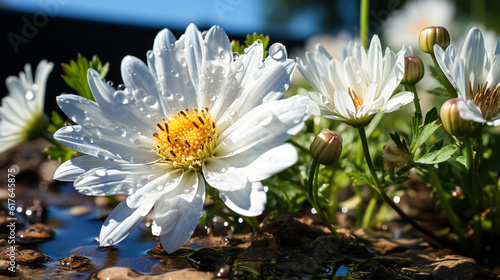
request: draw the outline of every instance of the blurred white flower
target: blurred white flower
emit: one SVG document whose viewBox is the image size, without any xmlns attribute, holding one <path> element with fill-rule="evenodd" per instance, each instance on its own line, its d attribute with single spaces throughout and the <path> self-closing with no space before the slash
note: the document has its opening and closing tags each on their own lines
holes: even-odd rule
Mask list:
<svg viewBox="0 0 500 280">
<path fill-rule="evenodd" d="M 25 64 L 25 72 L 20 72 L 19 77 L 13 76 L 9 76 L 6 80 L 6 84 L 9 94 L 2 99 L 2 105 L 0 108 L 0 154 L 22 142 L 36 139 L 46 132 L 48 124 L 48 119 L 44 112 L 44 106 L 46 85 L 47 79 L 54 66 L 53 63 L 42 60 L 37 67 L 34 80 L 30 64 Z"/>
<path fill-rule="evenodd" d="M 204 36 L 192 23 L 178 41 L 168 29 L 162 30 L 156 37 L 153 48 L 147 55 L 148 65 L 133 56 L 124 57 L 121 68 L 126 89 L 118 90 L 103 81 L 95 70 L 89 70 L 88 77 L 90 87 L 96 102 L 73 95 L 61 95 L 57 100 L 60 107 L 78 125 L 61 128 L 54 136 L 58 141 L 85 155 L 64 163 L 55 174 L 56 179 L 75 182 L 74 187 L 83 194 L 99 196 L 122 194 L 130 195 L 115 208 L 105 221 L 99 237 L 101 246 L 111 246 L 123 240 L 144 218 L 153 209 L 154 219 L 151 232 L 160 237 L 163 248 L 170 253 L 181 247 L 191 236 L 201 215 L 205 196 L 205 181 L 217 190 L 222 201 L 234 212 L 247 216 L 257 216 L 263 212 L 266 201 L 266 193 L 260 181 L 293 165 L 297 159 L 296 149 L 283 142 L 300 131 L 307 116 L 307 97 L 296 97 L 280 100 L 290 83 L 295 69 L 295 62 L 287 58 L 287 53 L 283 44 L 274 44 L 269 49 L 269 56 L 263 61 L 263 44 L 255 43 L 240 56 L 233 55 L 230 42 L 225 32 L 218 26 L 212 27 Z"/>
<path fill-rule="evenodd" d="M 472 28 L 469 32 L 465 41 L 462 51 L 451 45 L 445 50 L 435 44 L 434 49 L 436 59 L 440 67 L 450 82 L 455 88 L 458 94 L 458 100 L 456 105 L 460 115 L 463 119 L 495 126 L 500 125 L 500 37 L 498 40 L 496 46 L 488 52 L 485 48 L 484 40 L 482 32 L 477 28 Z"/>
<path fill-rule="evenodd" d="M 455 13 L 455 9 L 452 3 L 447 0 L 416 0 L 406 2 L 402 8 L 392 13 L 383 23 L 383 38 L 385 43 L 394 48 L 401 48 L 402 45 L 409 45 L 419 50 L 418 41 L 420 33 L 425 27 L 432 26 L 442 26 L 446 27 L 451 26 Z"/>
<path fill-rule="evenodd" d="M 392 96 L 392 94 L 404 76 L 404 50 L 395 55 L 388 47 L 383 55 L 379 38 L 376 34 L 372 39 L 368 52 L 358 43 L 351 43 L 348 48 L 343 50 L 342 60 L 335 59 L 319 44 L 314 54 L 307 52 L 305 61 L 297 58 L 299 70 L 304 77 L 313 87 L 318 92 L 308 92 L 312 102 L 310 102 L 310 114 L 318 115 L 337 120 L 341 120 L 355 127 L 361 127 L 367 125 L 377 112 L 392 112 L 413 100 L 413 92 L 402 92 Z"/>
</svg>

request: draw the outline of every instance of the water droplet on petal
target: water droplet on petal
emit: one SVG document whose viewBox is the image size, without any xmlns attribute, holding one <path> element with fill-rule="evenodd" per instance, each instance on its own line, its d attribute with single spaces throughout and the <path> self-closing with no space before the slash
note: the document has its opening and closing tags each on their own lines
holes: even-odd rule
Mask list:
<svg viewBox="0 0 500 280">
<path fill-rule="evenodd" d="M 232 57 L 230 53 L 226 50 L 225 49 L 221 50 L 219 55 L 222 62 L 226 64 L 228 64 L 232 61 Z"/>
<path fill-rule="evenodd" d="M 125 137 L 127 132 L 126 133 L 126 129 L 122 126 L 119 126 L 115 127 L 114 131 L 116 135 L 123 137 Z"/>
<path fill-rule="evenodd" d="M 134 145 L 140 145 L 141 143 L 142 142 L 138 139 L 135 139 L 133 142 Z"/>
<path fill-rule="evenodd" d="M 152 107 L 150 106 L 154 106 L 157 102 L 157 99 L 153 96 L 147 96 L 147 97 L 143 99 L 143 101 L 146 105 Z"/>
<path fill-rule="evenodd" d="M 241 62 L 237 69 L 237 72 L 242 72 L 245 68 L 244 64 L 242 63 Z"/>
<path fill-rule="evenodd" d="M 277 61 L 282 61 L 286 60 L 287 54 L 286 55 L 286 50 L 284 46 L 282 44 L 276 43 L 271 46 L 269 50 L 269 56 L 273 59 Z"/>
<path fill-rule="evenodd" d="M 167 90 L 163 90 L 161 93 L 162 96 L 166 98 L 171 98 L 172 96 L 172 92 Z"/>
<path fill-rule="evenodd" d="M 98 176 L 102 177 L 107 175 L 107 171 L 103 169 L 99 169 L 95 171 L 95 174 Z"/>
<path fill-rule="evenodd" d="M 147 57 L 150 59 L 152 59 L 154 56 L 154 54 L 150 49 L 147 53 Z"/>
<path fill-rule="evenodd" d="M 362 81 L 361 76 L 357 75 L 356 77 L 355 75 L 355 79 L 356 83 L 361 83 L 361 79 Z"/>
<path fill-rule="evenodd" d="M 179 101 L 183 101 L 184 100 L 184 96 L 180 93 L 176 93 L 175 96 Z"/>
<path fill-rule="evenodd" d="M 92 138 L 85 136 L 83 137 L 83 141 L 89 144 L 93 144 L 94 142 L 94 140 Z"/>
<path fill-rule="evenodd" d="M 109 245 L 114 245 L 114 241 L 112 239 L 108 239 L 107 242 Z"/>
<path fill-rule="evenodd" d="M 116 91 L 113 95 L 113 97 L 118 103 L 123 104 L 128 104 L 129 101 L 127 96 L 126 95 L 123 91 Z"/>
<path fill-rule="evenodd" d="M 264 62 L 263 61 L 259 61 L 258 65 L 257 63 L 257 68 L 261 69 L 262 68 L 264 67 Z"/>
<path fill-rule="evenodd" d="M 109 159 L 108 155 L 104 152 L 103 151 L 99 151 L 97 154 L 98 157 L 102 159 L 107 160 Z"/>
<path fill-rule="evenodd" d="M 156 188 L 158 192 L 159 192 L 163 191 L 164 187 L 162 185 L 158 185 Z"/>
<path fill-rule="evenodd" d="M 28 90 L 25 94 L 25 99 L 29 101 L 33 100 L 35 96 L 33 92 L 34 91 Z"/>
<path fill-rule="evenodd" d="M 117 88 L 117 90 L 124 90 L 125 89 L 125 85 L 123 84 L 119 84 Z"/>
<path fill-rule="evenodd" d="M 107 84 L 111 86 L 113 86 L 113 82 L 110 80 L 106 82 L 108 83 Z"/>
</svg>

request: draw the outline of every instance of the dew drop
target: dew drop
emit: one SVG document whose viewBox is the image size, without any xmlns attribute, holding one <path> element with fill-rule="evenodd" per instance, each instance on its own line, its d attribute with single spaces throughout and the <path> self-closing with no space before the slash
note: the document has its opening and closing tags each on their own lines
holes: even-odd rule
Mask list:
<svg viewBox="0 0 500 280">
<path fill-rule="evenodd" d="M 133 142 L 134 145 L 140 145 L 141 143 L 142 142 L 138 139 L 135 139 Z"/>
<path fill-rule="evenodd" d="M 153 96 L 147 96 L 147 97 L 143 99 L 144 104 L 151 107 L 152 106 L 153 106 L 157 103 L 157 99 Z"/>
<path fill-rule="evenodd" d="M 147 53 L 147 58 L 152 59 L 154 56 L 154 54 L 150 49 Z"/>
<path fill-rule="evenodd" d="M 99 151 L 97 154 L 98 157 L 102 159 L 107 160 L 109 159 L 108 155 L 104 152 L 103 151 Z"/>
<path fill-rule="evenodd" d="M 117 135 L 123 137 L 125 137 L 127 132 L 126 133 L 126 129 L 122 126 L 117 126 L 116 128 L 115 126 L 114 133 Z"/>
<path fill-rule="evenodd" d="M 162 185 L 158 185 L 156 188 L 158 192 L 159 192 L 163 191 L 164 187 Z"/>
<path fill-rule="evenodd" d="M 103 169 L 99 169 L 95 171 L 95 174 L 98 176 L 102 177 L 107 175 L 107 171 Z"/>
<path fill-rule="evenodd" d="M 184 101 L 184 96 L 182 94 L 178 93 L 175 94 L 176 99 L 178 99 L 180 101 Z"/>
<path fill-rule="evenodd" d="M 261 69 L 262 68 L 264 67 L 264 62 L 263 61 L 259 61 L 258 65 L 257 63 L 257 68 Z"/>
<path fill-rule="evenodd" d="M 171 92 L 167 90 L 163 90 L 161 93 L 162 96 L 166 98 L 170 98 L 172 97 L 172 93 Z"/>
<path fill-rule="evenodd" d="M 362 81 L 361 76 L 357 75 L 356 77 L 355 75 L 355 79 L 356 83 L 361 83 L 361 79 Z"/>
<path fill-rule="evenodd" d="M 93 144 L 94 142 L 94 140 L 92 138 L 85 136 L 83 137 L 83 141 L 89 144 Z"/>
<path fill-rule="evenodd" d="M 186 67 L 187 63 L 185 58 L 181 58 L 180 61 L 181 68 L 182 67 Z"/>
<path fill-rule="evenodd" d="M 286 55 L 286 50 L 284 46 L 282 44 L 276 43 L 271 46 L 269 50 L 269 56 L 273 59 L 277 61 L 282 61 L 286 60 L 287 54 Z"/>
<path fill-rule="evenodd" d="M 75 131 L 73 126 L 71 124 L 67 123 L 66 123 L 64 128 L 65 132 L 71 132 Z"/>
<path fill-rule="evenodd" d="M 233 52 L 233 56 L 234 60 L 239 59 L 240 55 L 238 52 Z"/>
<path fill-rule="evenodd" d="M 34 98 L 35 97 L 33 91 L 29 90 L 25 93 L 25 99 L 29 101 L 32 101 Z"/>
<path fill-rule="evenodd" d="M 117 90 L 124 90 L 125 89 L 125 85 L 123 84 L 119 84 L 117 88 Z"/>
<path fill-rule="evenodd" d="M 215 101 L 216 97 L 214 93 L 210 93 L 209 98 L 211 101 Z"/>
<path fill-rule="evenodd" d="M 245 68 L 244 64 L 242 63 L 241 62 L 237 69 L 237 72 L 242 72 Z"/>
<path fill-rule="evenodd" d="M 107 84 L 111 86 L 113 86 L 113 82 L 110 80 L 106 82 L 108 83 Z"/>
<path fill-rule="evenodd" d="M 107 242 L 109 245 L 114 245 L 114 241 L 112 239 L 108 239 Z"/>
<path fill-rule="evenodd" d="M 221 50 L 219 55 L 222 62 L 226 64 L 229 64 L 230 63 L 232 59 L 231 55 L 227 50 L 223 49 L 224 50 Z"/>
<path fill-rule="evenodd" d="M 113 95 L 113 97 L 118 103 L 123 104 L 128 104 L 129 101 L 127 97 L 123 91 L 116 91 Z"/>
</svg>

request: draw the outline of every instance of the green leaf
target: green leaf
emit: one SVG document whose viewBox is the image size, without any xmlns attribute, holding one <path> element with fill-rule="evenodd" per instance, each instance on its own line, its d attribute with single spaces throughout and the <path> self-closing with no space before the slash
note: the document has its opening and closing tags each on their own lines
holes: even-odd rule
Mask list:
<svg viewBox="0 0 500 280">
<path fill-rule="evenodd" d="M 103 64 L 99 58 L 95 54 L 90 62 L 85 56 L 84 58 L 81 54 L 78 54 L 76 61 L 71 60 L 69 64 L 62 63 L 62 67 L 64 74 L 62 77 L 66 84 L 76 91 L 78 95 L 79 95 L 88 99 L 95 101 L 93 96 L 90 90 L 87 79 L 87 73 L 89 68 L 95 69 L 99 73 L 102 78 L 104 78 L 109 70 L 109 63 Z"/>
<path fill-rule="evenodd" d="M 54 133 L 60 128 L 65 125 L 63 124 L 65 123 L 63 119 L 56 111 L 52 111 L 51 119 L 51 123 L 49 124 L 48 131 L 49 132 L 53 134 Z"/>
<path fill-rule="evenodd" d="M 446 90 L 444 89 L 446 88 L 440 87 L 435 87 L 435 88 L 428 90 L 428 93 L 434 94 L 440 96 L 448 96 L 448 94 Z"/>
<path fill-rule="evenodd" d="M 267 47 L 269 43 L 270 39 L 270 37 L 262 34 L 258 35 L 257 33 L 253 33 L 252 35 L 247 35 L 243 46 L 240 42 L 233 40 L 231 43 L 233 52 L 239 53 L 240 55 L 244 53 L 244 49 L 248 48 L 250 46 L 256 41 L 262 43 L 263 47 L 264 55 L 263 53 L 263 58 L 266 58 L 268 54 Z"/>
<path fill-rule="evenodd" d="M 430 151 L 423 156 L 414 162 L 424 164 L 432 164 L 432 165 L 444 162 L 450 159 L 453 155 L 458 149 L 459 148 L 454 145 L 450 144 L 440 149 L 435 149 Z"/>
<path fill-rule="evenodd" d="M 75 154 L 75 151 L 71 149 L 64 146 L 49 146 L 51 147 L 47 147 L 44 151 L 44 154 L 48 156 L 49 159 L 53 159 L 57 160 L 62 163 L 68 160 L 73 158 Z"/>
<path fill-rule="evenodd" d="M 456 159 L 457 162 L 461 164 L 465 167 L 466 167 L 466 157 L 462 155 L 460 157 L 459 155 Z"/>
<path fill-rule="evenodd" d="M 413 135 L 412 142 L 410 148 L 410 154 L 414 155 L 418 148 L 424 144 L 441 125 L 441 123 L 438 119 L 437 110 L 435 107 L 429 111 L 426 115 L 425 120 L 423 125 L 418 125 L 416 118 L 412 118 L 412 131 Z"/>
<path fill-rule="evenodd" d="M 400 150 L 409 154 L 409 151 L 407 145 L 406 140 L 400 136 L 399 135 L 398 133 L 393 133 L 395 134 L 390 133 L 390 136 L 392 140 L 393 140 L 396 145 Z"/>
</svg>

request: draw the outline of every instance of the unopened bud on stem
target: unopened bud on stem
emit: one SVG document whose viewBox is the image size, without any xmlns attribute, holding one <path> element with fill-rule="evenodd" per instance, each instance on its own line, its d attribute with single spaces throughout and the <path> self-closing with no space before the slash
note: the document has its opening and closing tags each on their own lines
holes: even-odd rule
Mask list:
<svg viewBox="0 0 500 280">
<path fill-rule="evenodd" d="M 342 137 L 337 132 L 329 130 L 324 130 L 316 136 L 312 143 L 310 147 L 310 152 L 313 158 L 323 165 L 331 165 L 337 162 L 342 152 Z"/>
<path fill-rule="evenodd" d="M 460 117 L 459 112 L 457 108 L 457 104 L 458 98 L 453 98 L 446 101 L 442 106 L 440 112 L 443 125 L 446 131 L 450 134 L 457 137 L 466 137 L 471 136 L 477 127 L 477 124 L 474 122 L 469 120 L 465 120 Z"/>
<path fill-rule="evenodd" d="M 423 78 L 424 74 L 424 66 L 422 61 L 419 57 L 415 56 L 409 56 L 405 57 L 405 69 L 404 76 L 401 82 L 403 84 L 415 84 L 421 80 Z"/>
<path fill-rule="evenodd" d="M 450 36 L 446 28 L 439 26 L 431 26 L 423 29 L 420 34 L 419 39 L 419 45 L 422 51 L 432 54 L 434 52 L 433 48 L 435 44 L 439 45 L 443 50 L 447 48 L 450 44 Z"/>
</svg>

